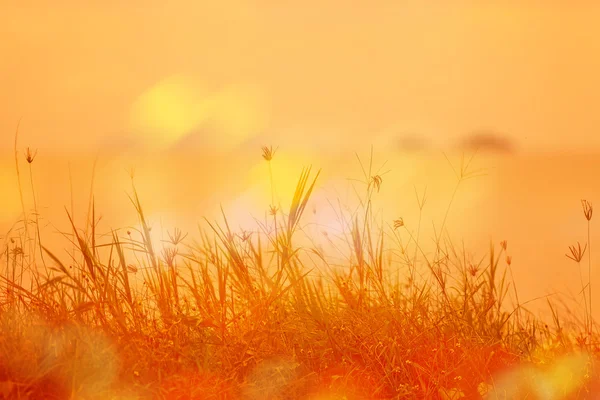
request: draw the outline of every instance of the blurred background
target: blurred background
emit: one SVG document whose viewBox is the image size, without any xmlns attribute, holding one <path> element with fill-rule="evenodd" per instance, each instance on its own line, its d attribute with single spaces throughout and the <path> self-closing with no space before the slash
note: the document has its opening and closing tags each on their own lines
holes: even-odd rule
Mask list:
<svg viewBox="0 0 600 400">
<path fill-rule="evenodd" d="M 476 1 L 432 2 L 382 0 L 368 6 L 339 1 L 170 1 L 109 1 L 39 0 L 27 2 L 5 1 L 0 6 L 0 221 L 1 240 L 22 214 L 14 158 L 15 132 L 20 119 L 18 144 L 21 178 L 27 211 L 32 209 L 31 177 L 44 227 L 42 240 L 58 242 L 68 227 L 64 206 L 83 224 L 92 192 L 103 231 L 137 224 L 130 200 L 132 172 L 148 217 L 160 228 L 179 227 L 194 237 L 203 217 L 216 218 L 221 204 L 236 227 L 251 228 L 255 218 L 263 219 L 271 201 L 269 167 L 261 155 L 261 145 L 277 149 L 272 164 L 276 194 L 285 210 L 303 166 L 322 168 L 311 210 L 319 231 L 336 230 L 336 201 L 350 204 L 366 186 L 350 179 L 365 180 L 357 155 L 367 169 L 373 148 L 373 175 L 382 174 L 381 191 L 373 196 L 383 224 L 402 216 L 411 232 L 419 229 L 418 196 L 428 196 L 422 217 L 422 240 L 431 242 L 432 232 L 441 225 L 457 183 L 453 169 L 475 154 L 470 168 L 487 174 L 461 183 L 445 225 L 454 241 L 480 259 L 493 241 L 507 240 L 521 302 L 553 292 L 575 293 L 580 287 L 577 265 L 565 257 L 569 245 L 586 241 L 587 227 L 579 200 L 600 201 L 600 134 L 600 74 L 600 5 L 590 1 Z M 38 152 L 33 164 L 27 164 L 23 155 L 26 146 Z M 600 230 L 592 219 L 592 247 L 600 241 Z"/>
</svg>

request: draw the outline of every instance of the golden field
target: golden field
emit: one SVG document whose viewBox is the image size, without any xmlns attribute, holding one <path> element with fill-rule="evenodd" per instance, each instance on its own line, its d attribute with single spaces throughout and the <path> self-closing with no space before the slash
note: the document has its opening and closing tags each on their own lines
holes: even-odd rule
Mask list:
<svg viewBox="0 0 600 400">
<path fill-rule="evenodd" d="M 3 155 L 3 230 L 0 361 L 0 393 L 4 398 L 109 399 L 204 399 L 537 398 L 544 399 L 589 398 L 597 391 L 597 333 L 588 316 L 598 314 L 594 295 L 593 204 L 580 198 L 592 199 L 594 157 L 580 154 L 570 156 L 427 153 L 304 154 L 266 146 L 247 156 L 178 154 L 168 155 L 53 159 L 23 148 L 15 154 Z M 302 167 L 320 162 L 322 169 Z"/>
<path fill-rule="evenodd" d="M 599 399 L 598 354 L 598 223 L 600 127 L 600 2 L 556 0 L 481 1 L 465 0 L 435 2 L 384 0 L 376 2 L 231 0 L 117 1 L 36 0 L 0 3 L 0 399 Z"/>
</svg>

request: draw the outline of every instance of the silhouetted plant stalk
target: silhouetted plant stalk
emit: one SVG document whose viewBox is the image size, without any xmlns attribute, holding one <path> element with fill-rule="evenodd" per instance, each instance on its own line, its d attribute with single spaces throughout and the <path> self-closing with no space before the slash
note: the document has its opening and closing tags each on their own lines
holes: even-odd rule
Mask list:
<svg viewBox="0 0 600 400">
<path fill-rule="evenodd" d="M 262 157 L 266 160 L 268 164 L 270 180 L 271 198 L 271 205 L 275 207 L 274 194 L 274 189 L 272 169 L 271 162 L 274 156 L 277 149 L 275 150 L 272 149 L 272 146 L 268 147 L 263 145 L 262 149 L 263 153 L 262 152 Z"/>
<path fill-rule="evenodd" d="M 581 270 L 581 261 L 586 251 L 588 245 L 587 244 L 582 248 L 580 243 L 578 242 L 576 247 L 575 245 L 569 246 L 569 250 L 570 254 L 567 253 L 566 256 L 577 263 L 580 274 L 581 287 L 581 291 L 584 299 L 584 316 L 585 320 L 586 330 L 589 329 L 590 323 L 590 317 L 588 307 L 589 307 L 588 302 L 586 296 L 586 288 L 584 284 L 582 275 Z"/>
<path fill-rule="evenodd" d="M 591 203 L 586 200 L 582 200 L 582 206 L 584 215 L 587 221 L 587 235 L 588 257 L 588 290 L 589 294 L 588 298 L 589 302 L 589 334 L 592 335 L 593 325 L 592 300 L 591 275 L 591 238 L 590 231 L 591 221 L 593 213 L 593 208 Z"/>
<path fill-rule="evenodd" d="M 39 213 L 38 209 L 34 183 L 33 179 L 32 164 L 37 154 L 37 149 L 34 153 L 28 146 L 25 153 L 25 158 L 28 164 L 29 168 L 29 174 L 31 187 L 34 206 L 37 240 L 39 245 L 40 253 L 41 260 L 44 267 L 46 266 L 42 249 L 42 245 L 40 229 L 39 222 Z M 37 247 L 34 240 L 33 265 L 35 265 L 35 250 Z"/>
<path fill-rule="evenodd" d="M 273 218 L 274 229 L 275 235 L 275 245 L 278 245 L 277 213 L 278 208 L 275 204 L 274 195 L 274 184 L 272 170 L 272 166 L 271 162 L 277 150 L 273 151 L 272 147 L 262 146 L 262 152 L 263 150 L 262 156 L 268 163 L 270 183 L 271 199 L 271 203 L 269 209 L 269 213 Z M 277 267 L 278 269 L 280 266 L 279 251 L 276 251 Z"/>
<path fill-rule="evenodd" d="M 515 299 L 517 303 L 516 312 L 517 320 L 517 324 L 520 328 L 521 324 L 521 305 L 519 300 L 518 293 L 516 286 L 516 282 L 512 270 L 512 258 L 510 255 L 506 255 L 505 260 L 511 275 L 511 279 L 513 283 L 513 290 L 515 295 Z M 505 253 L 507 252 L 507 240 L 500 241 L 501 251 Z"/>
<path fill-rule="evenodd" d="M 16 129 L 15 136 L 14 144 L 15 166 L 20 199 L 22 210 L 23 221 L 25 242 L 29 241 L 28 240 L 28 220 L 24 202 L 24 199 L 21 181 L 18 158 L 18 151 L 17 147 L 18 143 L 18 138 L 21 119 L 19 119 Z"/>
<path fill-rule="evenodd" d="M 369 278 L 371 274 L 378 276 L 382 276 L 383 272 L 382 268 L 384 231 L 382 229 L 377 236 L 378 246 L 373 246 L 373 240 L 372 229 L 374 225 L 373 220 L 372 200 L 375 192 L 379 193 L 383 182 L 383 176 L 390 171 L 381 172 L 382 168 L 386 165 L 386 161 L 377 171 L 373 171 L 373 145 L 371 149 L 368 169 L 365 168 L 362 161 L 357 153 L 355 153 L 363 174 L 364 181 L 359 181 L 366 185 L 364 200 L 359 197 L 359 204 L 352 215 L 351 236 L 351 241 L 352 245 L 351 249 L 356 257 L 356 262 L 351 269 L 350 276 L 355 269 L 359 277 L 358 298 L 358 305 L 362 304 L 363 299 L 366 295 L 373 280 Z M 364 212 L 362 221 L 357 217 L 361 206 Z M 362 230 L 361 229 L 359 223 L 362 222 Z M 366 253 L 370 258 L 366 259 Z M 376 285 L 380 284 L 375 280 Z"/>
<path fill-rule="evenodd" d="M 427 187 L 425 187 L 422 197 L 420 199 L 417 191 L 415 186 L 415 194 L 417 201 L 419 209 L 419 215 L 417 227 L 416 239 L 416 243 L 418 243 L 420 239 L 421 226 L 423 211 L 424 205 L 425 207 L 426 199 Z M 418 252 L 418 248 L 415 246 L 412 264 L 411 278 L 415 279 L 414 278 L 414 269 L 416 266 Z"/>
<path fill-rule="evenodd" d="M 457 182 L 453 191 L 440 228 L 439 235 L 436 239 L 436 246 L 434 260 L 437 260 L 440 250 L 440 243 L 447 221 L 451 209 L 459 189 L 464 181 L 476 177 L 486 175 L 480 170 L 476 170 L 472 171 L 469 169 L 476 154 L 475 151 L 466 163 L 465 162 L 464 153 L 461 158 L 460 171 L 456 170 L 446 155 L 444 154 L 445 157 L 453 171 L 457 179 Z"/>
</svg>

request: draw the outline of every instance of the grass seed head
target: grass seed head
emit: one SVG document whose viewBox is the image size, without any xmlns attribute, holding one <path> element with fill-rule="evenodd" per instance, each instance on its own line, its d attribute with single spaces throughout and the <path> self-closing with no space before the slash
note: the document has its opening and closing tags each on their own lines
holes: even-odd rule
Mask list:
<svg viewBox="0 0 600 400">
<path fill-rule="evenodd" d="M 37 149 L 34 153 L 28 146 L 25 153 L 25 155 L 26 161 L 30 164 L 33 162 L 37 154 Z"/>
<path fill-rule="evenodd" d="M 400 218 L 394 221 L 394 229 L 397 229 L 404 226 L 404 223 L 403 218 Z"/>
<path fill-rule="evenodd" d="M 575 245 L 571 246 L 569 246 L 569 249 L 571 254 L 566 254 L 567 257 L 573 260 L 578 263 L 581 261 L 584 255 L 587 248 L 587 243 L 582 250 L 580 243 L 578 242 L 576 247 Z"/>
<path fill-rule="evenodd" d="M 169 232 L 167 232 L 169 238 L 169 242 L 175 246 L 176 246 L 180 243 L 186 238 L 188 234 L 183 235 L 181 230 L 177 228 L 175 228 L 173 234 Z"/>
<path fill-rule="evenodd" d="M 275 150 L 272 149 L 272 146 L 268 147 L 267 146 L 263 146 L 262 148 L 263 154 L 262 152 L 262 156 L 266 161 L 270 162 L 273 158 L 277 149 Z"/>
<path fill-rule="evenodd" d="M 478 266 L 477 266 L 473 264 L 469 264 L 468 269 L 469 274 L 474 277 L 476 276 L 479 270 Z"/>
<path fill-rule="evenodd" d="M 585 218 L 589 221 L 591 220 L 593 212 L 593 207 L 591 203 L 587 200 L 581 200 L 583 211 Z"/>
<path fill-rule="evenodd" d="M 164 260 L 167 264 L 169 267 L 173 267 L 175 259 L 178 254 L 178 250 L 175 248 L 168 248 L 163 250 L 163 256 Z"/>
<path fill-rule="evenodd" d="M 241 234 L 238 234 L 238 237 L 244 242 L 248 241 L 251 237 L 252 236 L 252 232 L 250 232 L 243 230 Z"/>
<path fill-rule="evenodd" d="M 380 175 L 376 175 L 371 177 L 371 181 L 369 184 L 369 188 L 372 186 L 376 188 L 378 193 L 380 190 L 380 188 L 382 183 L 382 179 Z"/>
</svg>

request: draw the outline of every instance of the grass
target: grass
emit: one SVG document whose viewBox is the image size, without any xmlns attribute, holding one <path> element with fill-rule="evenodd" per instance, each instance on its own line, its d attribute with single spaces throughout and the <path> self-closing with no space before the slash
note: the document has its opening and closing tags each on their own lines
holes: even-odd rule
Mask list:
<svg viewBox="0 0 600 400">
<path fill-rule="evenodd" d="M 563 310 L 548 300 L 554 323 L 548 324 L 536 317 L 518 299 L 513 283 L 508 242 L 490 243 L 488 256 L 478 261 L 469 259 L 464 248 L 458 248 L 444 232 L 445 217 L 431 252 L 420 242 L 420 226 L 408 227 L 401 218 L 387 224 L 376 219 L 371 200 L 385 185 L 384 174 L 362 164 L 365 188 L 358 208 L 339 215 L 348 229 L 340 234 L 336 244 L 347 246 L 344 266 L 335 265 L 317 244 L 311 246 L 301 223 L 319 175 L 308 168 L 301 173 L 291 204 L 286 208 L 275 204 L 271 162 L 276 153 L 265 146 L 262 154 L 268 165 L 271 185 L 269 217 L 251 232 L 233 231 L 224 213 L 220 222 L 205 220 L 196 239 L 174 229 L 163 243 L 155 243 L 140 199 L 133 185 L 130 199 L 139 219 L 139 227 L 100 233 L 92 199 L 87 226 L 77 227 L 67 209 L 71 231 L 62 233 L 77 251 L 71 254 L 43 246 L 36 204 L 32 219 L 23 211 L 22 227 L 8 232 L 0 266 L 0 399 L 426 399 L 526 398 L 549 399 L 590 398 L 600 387 L 594 359 L 599 350 L 591 306 L 592 287 L 582 282 L 585 321 L 577 320 L 578 310 Z M 592 203 L 582 202 L 588 226 L 588 244 L 571 248 L 570 257 L 579 264 L 588 248 L 588 271 L 591 275 L 589 224 L 592 218 Z M 469 160 L 456 169 L 457 183 L 448 211 L 462 182 L 472 176 Z M 512 286 L 517 306 L 511 307 L 506 300 Z M 32 177 L 33 157 L 29 149 L 26 156 Z M 418 200 L 421 212 L 425 204 L 425 193 Z"/>
</svg>

